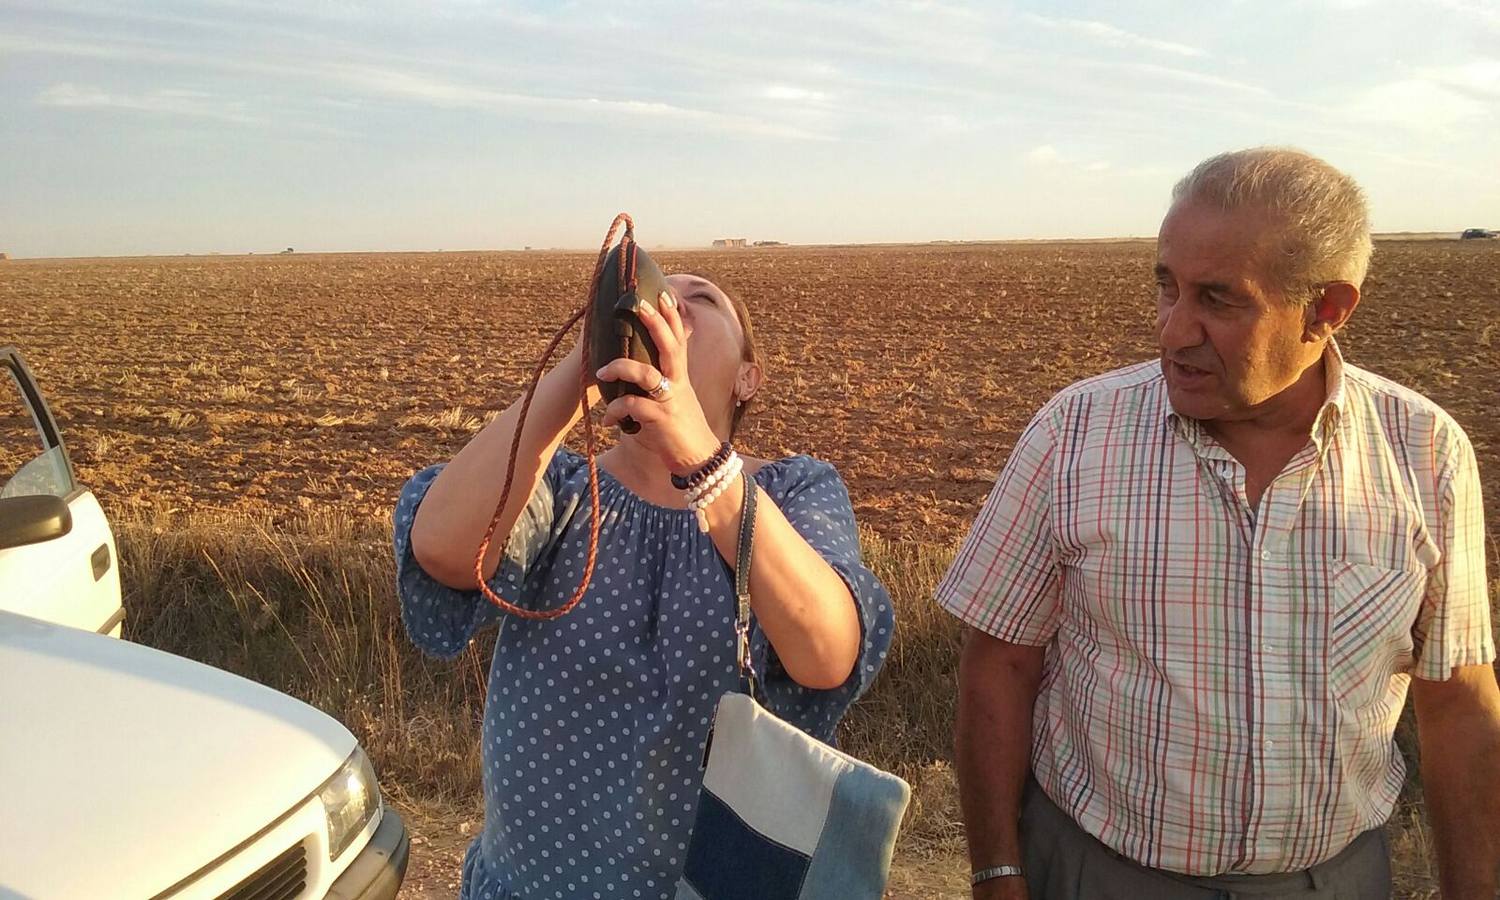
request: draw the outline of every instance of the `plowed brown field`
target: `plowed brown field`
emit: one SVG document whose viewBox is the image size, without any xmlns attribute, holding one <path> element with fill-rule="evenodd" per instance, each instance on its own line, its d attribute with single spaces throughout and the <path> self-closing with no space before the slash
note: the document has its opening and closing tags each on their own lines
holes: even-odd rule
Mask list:
<svg viewBox="0 0 1500 900">
<path fill-rule="evenodd" d="M 140 506 L 251 511 L 280 516 L 328 506 L 363 515 L 385 515 L 402 480 L 416 468 L 452 454 L 479 427 L 484 415 L 512 400 L 549 334 L 581 297 L 591 254 L 529 253 L 365 254 L 0 262 L 0 342 L 20 346 L 52 401 L 81 474 L 112 512 Z M 837 463 L 850 485 L 861 520 L 892 537 L 948 540 L 961 534 L 1029 415 L 1053 392 L 1077 378 L 1152 356 L 1151 243 L 1137 242 L 796 248 L 656 254 L 668 270 L 698 269 L 720 277 L 744 294 L 754 311 L 771 378 L 744 439 L 760 455 L 811 452 Z M 1365 302 L 1343 341 L 1349 358 L 1428 394 L 1449 409 L 1471 434 L 1480 459 L 1491 523 L 1500 516 L 1500 242 L 1421 241 L 1380 243 Z"/>
</svg>

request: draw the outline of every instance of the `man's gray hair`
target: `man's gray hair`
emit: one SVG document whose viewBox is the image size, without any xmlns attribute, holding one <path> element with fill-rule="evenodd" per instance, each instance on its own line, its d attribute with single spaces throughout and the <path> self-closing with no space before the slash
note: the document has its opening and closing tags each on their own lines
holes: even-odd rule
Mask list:
<svg viewBox="0 0 1500 900">
<path fill-rule="evenodd" d="M 1204 161 L 1173 187 L 1173 203 L 1187 199 L 1212 204 L 1226 211 L 1252 207 L 1268 213 L 1281 231 L 1278 250 L 1268 262 L 1273 280 L 1293 302 L 1309 302 L 1329 282 L 1347 281 L 1359 286 L 1364 281 L 1373 249 L 1367 205 L 1363 191 L 1353 179 L 1317 157 L 1292 148 L 1263 147 L 1220 154 Z"/>
</svg>

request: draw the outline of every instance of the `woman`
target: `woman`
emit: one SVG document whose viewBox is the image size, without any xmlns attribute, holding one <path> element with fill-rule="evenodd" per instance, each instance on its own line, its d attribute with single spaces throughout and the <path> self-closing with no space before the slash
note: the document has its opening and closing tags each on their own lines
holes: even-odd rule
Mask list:
<svg viewBox="0 0 1500 900">
<path fill-rule="evenodd" d="M 660 368 L 618 359 L 596 373 L 597 380 L 631 382 L 652 396 L 625 395 L 607 405 L 606 426 L 631 416 L 642 428 L 599 457 L 602 524 L 594 580 L 579 607 L 553 622 L 504 616 L 477 591 L 474 556 L 499 500 L 519 413 L 515 403 L 446 465 L 423 470 L 405 485 L 394 518 L 402 614 L 412 640 L 430 655 L 453 657 L 486 624 L 503 619 L 492 664 L 483 727 L 485 826 L 464 860 L 463 898 L 669 898 L 681 873 L 698 797 L 705 744 L 718 699 L 738 686 L 733 578 L 744 485 L 725 470 L 723 447 L 763 382 L 744 306 L 702 276 L 675 275 L 655 310 L 643 303 L 639 314 L 659 349 Z M 741 460 L 760 494 L 751 566 L 752 656 L 771 711 L 823 741 L 879 669 L 891 637 L 894 613 L 885 590 L 862 564 L 848 493 L 832 466 L 805 455 L 773 461 Z M 590 529 L 587 461 L 559 445 L 580 416 L 578 397 L 581 348 L 576 347 L 539 385 L 521 439 L 513 494 L 495 533 L 511 535 L 503 561 L 495 539 L 483 567 L 493 591 L 527 608 L 552 609 L 568 601 L 583 574 Z M 697 514 L 671 478 L 703 474 L 717 459 L 722 490 Z"/>
</svg>

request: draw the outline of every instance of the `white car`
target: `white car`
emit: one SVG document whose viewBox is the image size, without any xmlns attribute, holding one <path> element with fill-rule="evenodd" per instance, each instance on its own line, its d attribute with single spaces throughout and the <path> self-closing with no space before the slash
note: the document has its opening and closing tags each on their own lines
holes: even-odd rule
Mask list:
<svg viewBox="0 0 1500 900">
<path fill-rule="evenodd" d="M 354 736 L 333 718 L 287 695 L 212 667 L 119 639 L 123 616 L 113 536 L 96 499 L 76 481 L 60 434 L 19 353 L 0 349 L 0 384 L 0 900 L 207 898 L 226 900 L 300 900 L 304 898 L 387 900 L 397 894 L 408 860 L 408 838 L 398 814 L 383 805 L 374 772 Z"/>
<path fill-rule="evenodd" d="M 0 608 L 119 637 L 124 616 L 114 537 L 100 504 L 87 488 L 77 483 L 61 434 L 25 363 L 13 347 L 0 349 L 0 481 Z"/>
</svg>

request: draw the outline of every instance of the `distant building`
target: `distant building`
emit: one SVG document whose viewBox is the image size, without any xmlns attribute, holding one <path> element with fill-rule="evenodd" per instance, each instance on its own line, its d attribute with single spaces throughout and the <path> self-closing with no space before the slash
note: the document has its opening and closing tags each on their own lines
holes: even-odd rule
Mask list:
<svg viewBox="0 0 1500 900">
<path fill-rule="evenodd" d="M 7 252 L 0 252 L 0 261 L 7 260 L 9 259 Z"/>
<path fill-rule="evenodd" d="M 743 248 L 747 246 L 747 239 L 743 238 L 729 238 L 725 239 L 715 239 L 712 243 L 713 248 Z"/>
</svg>

